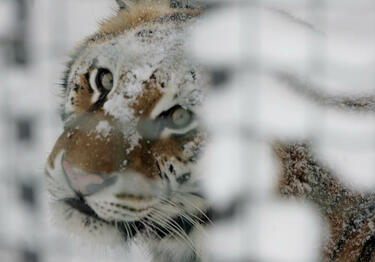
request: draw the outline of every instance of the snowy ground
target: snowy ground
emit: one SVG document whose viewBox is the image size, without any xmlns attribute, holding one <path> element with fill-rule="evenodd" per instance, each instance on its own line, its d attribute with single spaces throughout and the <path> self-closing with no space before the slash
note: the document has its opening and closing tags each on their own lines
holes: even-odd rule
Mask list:
<svg viewBox="0 0 375 262">
<path fill-rule="evenodd" d="M 272 12 L 254 7 L 225 8 L 208 15 L 192 42 L 192 54 L 214 68 L 227 68 L 231 70 L 233 78 L 226 84 L 228 88 L 216 93 L 207 103 L 206 119 L 214 138 L 204 162 L 207 173 L 207 191 L 215 202 L 223 205 L 239 192 L 247 192 L 256 202 L 250 204 L 241 217 L 230 223 L 219 224 L 212 232 L 208 246 L 213 254 L 213 261 L 268 261 L 272 262 L 317 261 L 321 226 L 319 218 L 312 208 L 297 202 L 287 203 L 269 199 L 275 182 L 275 164 L 267 144 L 270 138 L 301 138 L 315 140 L 315 150 L 321 158 L 338 171 L 349 185 L 362 190 L 373 191 L 375 187 L 375 139 L 374 113 L 350 113 L 322 107 L 295 93 L 270 77 L 270 70 L 285 70 L 310 81 L 317 91 L 333 95 L 343 94 L 356 95 L 374 93 L 375 49 L 375 2 L 368 0 L 346 1 L 319 1 L 286 0 L 282 1 L 262 1 L 264 5 L 273 8 Z M 95 30 L 97 21 L 111 14 L 115 5 L 113 0 L 29 0 L 28 43 L 30 62 L 26 67 L 14 63 L 6 40 L 15 37 L 15 0 L 0 0 L 0 78 L 2 82 L 0 112 L 0 186 L 0 261 L 147 261 L 136 247 L 131 254 L 120 250 L 93 249 L 66 237 L 55 229 L 49 221 L 47 203 L 43 183 L 43 168 L 45 160 L 62 127 L 58 116 L 60 76 L 69 50 L 81 39 Z M 308 21 L 314 25 L 315 35 L 298 26 L 298 21 Z M 239 131 L 239 127 L 252 131 L 255 136 L 245 137 L 232 135 Z M 294 14 L 290 23 L 280 19 L 279 13 L 284 10 Z M 254 74 L 253 67 L 262 69 L 262 73 Z M 294 230 L 287 230 L 292 223 Z"/>
</svg>

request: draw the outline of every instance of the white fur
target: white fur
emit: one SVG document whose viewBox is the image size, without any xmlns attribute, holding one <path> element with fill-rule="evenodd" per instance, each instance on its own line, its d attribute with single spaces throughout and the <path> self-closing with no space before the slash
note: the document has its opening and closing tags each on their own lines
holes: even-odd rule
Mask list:
<svg viewBox="0 0 375 262">
<path fill-rule="evenodd" d="M 194 245 L 196 249 L 196 253 L 192 252 L 191 247 L 187 243 L 177 239 L 173 238 L 167 238 L 160 241 L 155 241 L 150 244 L 150 250 L 153 255 L 153 262 L 190 262 L 196 260 L 193 260 L 196 255 L 200 258 L 199 262 L 208 262 L 207 256 L 204 252 L 204 238 L 205 236 L 202 232 L 204 229 L 200 227 L 196 227 L 190 234 L 190 238 Z"/>
<path fill-rule="evenodd" d="M 96 221 L 98 229 L 93 228 L 93 224 L 94 218 L 89 218 L 85 215 L 76 210 L 61 202 L 51 202 L 50 205 L 50 209 L 52 221 L 58 228 L 62 228 L 68 232 L 72 236 L 80 240 L 85 243 L 88 243 L 92 245 L 101 245 L 113 247 L 125 244 L 124 243 L 119 232 L 113 226 L 100 221 Z M 91 222 L 91 226 L 84 226 L 88 218 Z"/>
<path fill-rule="evenodd" d="M 208 82 L 203 69 L 188 59 L 183 48 L 186 35 L 192 22 L 186 22 L 184 26 L 172 23 L 142 26 L 98 43 L 92 43 L 80 53 L 72 65 L 68 81 L 67 97 L 65 107 L 65 114 L 74 116 L 74 109 L 68 101 L 75 95 L 71 87 L 80 80 L 78 75 L 85 74 L 95 61 L 95 67 L 107 68 L 113 75 L 114 85 L 103 106 L 104 111 L 120 123 L 119 129 L 130 144 L 129 154 L 138 143 L 141 135 L 137 132 L 137 124 L 139 120 L 131 106 L 143 91 L 143 83 L 148 80 L 153 73 L 166 84 L 162 90 L 163 96 L 150 115 L 153 119 L 162 112 L 178 104 L 199 115 L 199 110 Z M 177 215 L 185 215 L 190 219 L 207 208 L 206 200 L 188 193 L 199 191 L 197 184 L 200 176 L 192 163 L 183 164 L 172 157 L 160 167 L 170 179 L 169 184 L 159 180 L 153 181 L 124 167 L 124 172 L 111 174 L 118 177 L 116 183 L 90 196 L 85 197 L 86 202 L 101 219 L 86 216 L 59 200 L 75 197 L 66 180 L 61 165 L 63 150 L 54 160 L 54 168 L 46 166 L 48 188 L 55 201 L 51 203 L 51 210 L 54 221 L 57 225 L 82 238 L 84 242 L 102 243 L 108 246 L 125 244 L 121 235 L 112 224 L 102 221 L 129 221 L 138 220 L 146 216 L 158 220 L 160 225 L 165 226 L 165 219 L 170 219 Z M 147 238 L 147 233 L 135 241 L 147 242 L 155 262 L 193 262 L 194 252 L 201 256 L 201 248 L 202 228 L 198 225 L 188 237 L 183 231 L 173 237 L 173 234 L 160 241 L 155 238 Z M 146 200 L 137 202 L 125 199 L 119 199 L 114 196 L 121 193 L 142 196 Z M 142 41 L 137 35 L 139 30 L 154 30 L 150 41 Z M 191 179 L 187 184 L 179 185 L 176 181 L 177 177 L 185 173 L 191 173 Z M 165 135 L 186 132 L 197 127 L 199 122 L 195 121 L 186 129 L 178 131 L 166 130 Z M 183 153 L 187 156 L 191 156 L 198 145 L 191 144 Z M 174 173 L 167 169 L 171 163 L 176 168 Z M 129 1 L 121 1 L 117 2 L 125 8 Z M 94 88 L 94 100 L 98 99 L 98 89 Z M 137 209 L 137 211 L 119 207 L 121 205 Z M 90 82 L 93 87 L 95 79 L 91 76 Z M 162 198 L 168 198 L 169 203 L 162 202 Z M 184 203 L 183 208 L 178 203 Z"/>
</svg>

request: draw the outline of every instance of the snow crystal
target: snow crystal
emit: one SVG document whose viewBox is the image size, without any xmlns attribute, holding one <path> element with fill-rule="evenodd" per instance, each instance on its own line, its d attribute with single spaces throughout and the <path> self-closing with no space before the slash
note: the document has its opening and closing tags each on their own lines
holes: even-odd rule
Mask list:
<svg viewBox="0 0 375 262">
<path fill-rule="evenodd" d="M 188 100 L 187 103 L 191 105 L 201 105 L 203 103 L 204 97 L 203 92 L 200 90 L 193 90 L 190 94 L 187 99 Z"/>
<path fill-rule="evenodd" d="M 104 137 L 107 137 L 111 131 L 112 129 L 112 128 L 108 122 L 108 121 L 103 120 L 105 121 L 101 121 L 97 124 L 96 128 L 96 132 L 100 134 Z"/>
<path fill-rule="evenodd" d="M 110 98 L 104 105 L 103 107 L 105 111 L 105 112 L 109 114 L 117 119 L 120 119 L 124 121 L 129 121 L 133 119 L 134 117 L 134 111 L 130 106 L 130 101 L 131 103 L 134 99 L 130 100 L 130 99 L 125 98 L 123 92 L 119 93 L 117 93 Z"/>
</svg>

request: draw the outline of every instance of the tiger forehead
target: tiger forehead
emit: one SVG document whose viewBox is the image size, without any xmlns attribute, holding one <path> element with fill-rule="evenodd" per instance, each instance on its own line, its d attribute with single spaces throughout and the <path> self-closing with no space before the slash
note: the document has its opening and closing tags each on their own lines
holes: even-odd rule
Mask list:
<svg viewBox="0 0 375 262">
<path fill-rule="evenodd" d="M 110 18 L 103 21 L 100 25 L 99 30 L 94 36 L 89 38 L 88 41 L 91 39 L 98 39 L 105 38 L 109 36 L 116 36 L 123 33 L 141 26 L 143 25 L 150 24 L 160 23 L 160 19 L 165 17 L 172 16 L 175 14 L 185 14 L 181 17 L 189 18 L 187 17 L 198 17 L 201 13 L 201 9 L 179 9 L 171 8 L 169 2 L 170 1 L 148 1 L 147 6 L 146 6 L 140 1 L 132 6 L 130 12 L 126 10 L 119 10 L 116 15 Z"/>
<path fill-rule="evenodd" d="M 152 74 L 149 80 L 143 82 L 143 90 L 142 94 L 137 97 L 136 102 L 132 104 L 132 108 L 133 108 L 136 116 L 143 117 L 150 117 L 151 113 L 162 97 L 164 93 L 161 89 L 165 87 L 165 86 L 164 82 L 160 81 L 157 80 L 154 74 Z"/>
</svg>

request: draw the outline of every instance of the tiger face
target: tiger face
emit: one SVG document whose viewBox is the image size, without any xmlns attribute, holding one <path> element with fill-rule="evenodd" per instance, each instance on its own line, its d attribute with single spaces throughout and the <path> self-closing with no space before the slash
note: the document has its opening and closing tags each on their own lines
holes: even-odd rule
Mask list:
<svg viewBox="0 0 375 262">
<path fill-rule="evenodd" d="M 61 226 L 86 239 L 91 239 L 108 244 L 139 238 L 149 242 L 155 261 L 194 261 L 199 254 L 196 233 L 204 222 L 208 206 L 199 187 L 200 173 L 196 164 L 207 136 L 199 122 L 200 107 L 205 95 L 208 78 L 203 68 L 188 59 L 184 51 L 184 41 L 189 30 L 194 24 L 199 11 L 192 8 L 171 8 L 168 2 L 140 1 L 129 8 L 120 10 L 116 16 L 104 22 L 97 33 L 86 39 L 73 55 L 64 79 L 64 97 L 63 112 L 64 130 L 58 139 L 47 161 L 46 172 L 47 187 L 52 199 L 52 208 L 55 220 Z"/>
</svg>

